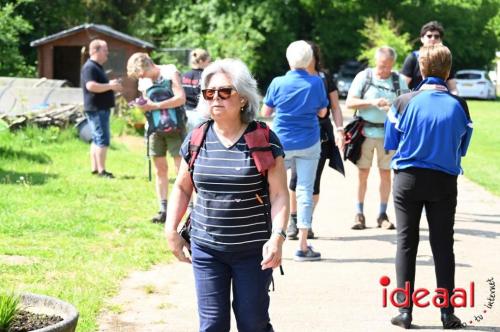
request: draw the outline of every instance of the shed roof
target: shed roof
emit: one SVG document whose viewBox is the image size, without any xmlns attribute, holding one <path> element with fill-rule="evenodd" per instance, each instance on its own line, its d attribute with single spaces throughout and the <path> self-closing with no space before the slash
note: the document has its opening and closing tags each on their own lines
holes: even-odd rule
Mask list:
<svg viewBox="0 0 500 332">
<path fill-rule="evenodd" d="M 32 47 L 36 47 L 47 43 L 79 32 L 88 29 L 96 31 L 109 36 L 129 43 L 143 48 L 156 48 L 153 44 L 126 34 L 116 30 L 108 26 L 104 25 L 90 23 L 86 23 L 66 30 L 61 31 L 55 34 L 41 38 L 31 42 L 30 45 Z"/>
</svg>

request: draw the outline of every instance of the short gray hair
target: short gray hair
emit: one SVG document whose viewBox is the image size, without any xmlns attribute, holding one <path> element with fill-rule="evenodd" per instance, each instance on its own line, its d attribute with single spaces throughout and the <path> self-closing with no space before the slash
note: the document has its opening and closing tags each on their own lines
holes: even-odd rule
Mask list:
<svg viewBox="0 0 500 332">
<path fill-rule="evenodd" d="M 300 41 L 295 41 L 290 44 L 287 48 L 286 53 L 286 57 L 288 61 L 290 67 L 297 68 L 305 69 L 311 61 L 313 57 L 313 52 L 312 48 L 310 44 L 303 40 L 298 40 Z"/>
<path fill-rule="evenodd" d="M 217 73 L 223 73 L 229 77 L 238 93 L 248 101 L 241 113 L 241 119 L 243 123 L 249 123 L 254 120 L 259 109 L 260 97 L 257 88 L 257 83 L 251 74 L 248 68 L 241 60 L 237 59 L 226 58 L 226 59 L 217 60 L 205 68 L 201 77 L 201 90 L 206 89 L 213 75 Z M 208 104 L 204 99 L 201 95 L 197 110 L 203 114 L 208 115 Z"/>
<path fill-rule="evenodd" d="M 397 53 L 396 53 L 395 49 L 389 46 L 380 46 L 375 52 L 375 57 L 376 61 L 380 56 L 386 56 L 390 57 L 395 63 L 397 57 Z"/>
</svg>

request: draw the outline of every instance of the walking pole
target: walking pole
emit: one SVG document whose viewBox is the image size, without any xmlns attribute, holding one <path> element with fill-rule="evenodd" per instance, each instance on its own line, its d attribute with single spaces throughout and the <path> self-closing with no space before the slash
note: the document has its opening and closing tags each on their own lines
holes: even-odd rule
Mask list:
<svg viewBox="0 0 500 332">
<path fill-rule="evenodd" d="M 150 140 L 150 135 L 146 134 L 147 138 L 147 142 L 146 147 L 147 145 L 147 151 L 146 155 L 148 160 L 148 177 L 150 183 L 152 180 L 152 174 L 151 163 L 151 159 L 149 150 Z"/>
</svg>

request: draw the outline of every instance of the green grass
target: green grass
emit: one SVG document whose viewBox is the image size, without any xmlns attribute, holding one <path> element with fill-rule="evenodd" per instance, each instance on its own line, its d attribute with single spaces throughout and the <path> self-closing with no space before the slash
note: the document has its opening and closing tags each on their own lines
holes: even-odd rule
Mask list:
<svg viewBox="0 0 500 332">
<path fill-rule="evenodd" d="M 0 332 L 6 332 L 10 326 L 14 318 L 17 314 L 20 309 L 20 300 L 18 296 L 13 293 L 0 293 Z"/>
<path fill-rule="evenodd" d="M 118 177 L 114 180 L 103 179 L 90 175 L 88 151 L 90 147 L 76 138 L 73 130 L 60 131 L 56 128 L 45 129 L 27 128 L 14 134 L 4 130 L 0 131 L 0 227 L 0 290 L 26 291 L 54 296 L 74 304 L 80 312 L 78 331 L 96 331 L 96 318 L 103 306 L 105 300 L 117 292 L 121 280 L 131 271 L 150 268 L 155 263 L 171 260 L 163 236 L 162 227 L 148 222 L 149 217 L 158 210 L 153 185 L 147 181 L 147 166 L 143 148 L 133 151 L 114 140 L 110 149 L 107 168 Z M 5 258 L 20 256 L 19 265 Z"/>
<path fill-rule="evenodd" d="M 474 127 L 473 135 L 467 155 L 462 160 L 462 166 L 466 177 L 479 184 L 496 195 L 500 195 L 500 101 L 468 101 L 469 108 Z"/>
</svg>

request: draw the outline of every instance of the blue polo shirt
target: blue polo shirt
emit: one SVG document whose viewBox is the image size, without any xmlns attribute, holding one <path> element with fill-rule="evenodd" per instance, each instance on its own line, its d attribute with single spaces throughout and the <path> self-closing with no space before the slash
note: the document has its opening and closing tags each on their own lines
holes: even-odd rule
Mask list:
<svg viewBox="0 0 500 332">
<path fill-rule="evenodd" d="M 320 139 L 320 128 L 317 116 L 317 112 L 328 105 L 328 101 L 323 83 L 320 77 L 316 76 L 310 75 L 304 69 L 289 70 L 286 75 L 274 78 L 270 85 L 264 98 L 264 103 L 275 110 L 276 115 L 273 124 L 273 129 L 283 145 L 285 151 L 290 150 L 299 150 L 308 148 L 317 143 Z"/>
<path fill-rule="evenodd" d="M 397 150 L 391 161 L 391 169 L 404 169 L 412 167 L 433 169 L 454 175 L 462 174 L 461 163 L 461 157 L 465 156 L 472 134 L 472 123 L 466 102 L 461 98 L 453 95 L 446 91 L 430 90 L 421 90 L 403 95 L 397 98 L 390 110 L 385 125 L 385 142 L 384 146 L 386 150 Z M 418 89 L 425 84 L 434 84 L 446 86 L 445 82 L 438 78 L 430 77 L 421 82 Z"/>
</svg>

